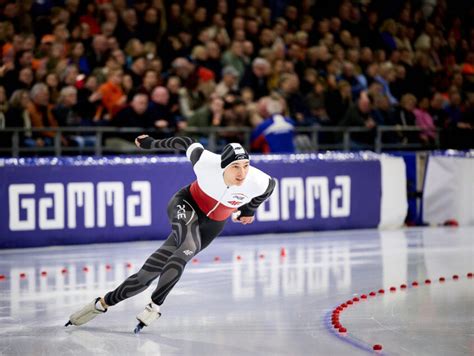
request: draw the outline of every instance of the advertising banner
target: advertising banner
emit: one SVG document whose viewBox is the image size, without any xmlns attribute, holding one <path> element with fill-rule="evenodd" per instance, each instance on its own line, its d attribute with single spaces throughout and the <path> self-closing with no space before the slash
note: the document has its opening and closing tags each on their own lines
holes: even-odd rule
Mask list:
<svg viewBox="0 0 474 356">
<path fill-rule="evenodd" d="M 176 191 L 192 182 L 195 178 L 191 164 L 183 157 L 148 156 L 140 157 L 6 159 L 0 161 L 0 248 L 7 248 L 162 239 L 169 235 L 170 227 L 166 214 L 167 203 Z M 252 164 L 276 179 L 278 184 L 272 196 L 257 212 L 255 223 L 245 226 L 228 221 L 223 235 L 231 235 L 377 227 L 380 221 L 381 181 L 380 160 L 363 158 L 353 154 L 324 155 L 308 155 L 252 156 Z"/>
</svg>

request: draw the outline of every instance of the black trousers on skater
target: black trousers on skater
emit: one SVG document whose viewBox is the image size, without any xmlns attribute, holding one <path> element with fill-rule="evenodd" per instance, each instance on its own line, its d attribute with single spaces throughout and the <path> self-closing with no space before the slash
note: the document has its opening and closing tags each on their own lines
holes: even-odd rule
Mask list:
<svg viewBox="0 0 474 356">
<path fill-rule="evenodd" d="M 172 232 L 162 246 L 149 257 L 139 271 L 129 277 L 116 289 L 106 294 L 104 298 L 107 305 L 112 306 L 147 289 L 156 278 L 160 277 L 158 284 L 152 295 L 152 301 L 160 306 L 174 286 L 179 280 L 187 263 L 196 255 L 210 244 L 214 238 L 218 236 L 224 227 L 226 221 L 215 221 L 210 219 L 198 208 L 191 195 L 188 186 L 177 192 L 170 201 L 167 209 L 169 220 L 172 226 Z"/>
</svg>

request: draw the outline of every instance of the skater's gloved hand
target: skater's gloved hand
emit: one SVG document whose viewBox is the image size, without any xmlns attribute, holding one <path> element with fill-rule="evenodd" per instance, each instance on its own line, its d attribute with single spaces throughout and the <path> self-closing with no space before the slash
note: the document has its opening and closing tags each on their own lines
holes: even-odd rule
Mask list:
<svg viewBox="0 0 474 356">
<path fill-rule="evenodd" d="M 137 147 L 146 149 L 150 149 L 151 148 L 151 144 L 155 140 L 147 135 L 140 135 L 135 139 L 135 143 Z"/>
<path fill-rule="evenodd" d="M 239 211 L 238 211 L 232 214 L 232 221 L 236 223 L 241 223 L 245 225 L 248 224 L 253 223 L 254 219 L 254 217 L 252 216 L 240 216 L 241 212 Z"/>
</svg>

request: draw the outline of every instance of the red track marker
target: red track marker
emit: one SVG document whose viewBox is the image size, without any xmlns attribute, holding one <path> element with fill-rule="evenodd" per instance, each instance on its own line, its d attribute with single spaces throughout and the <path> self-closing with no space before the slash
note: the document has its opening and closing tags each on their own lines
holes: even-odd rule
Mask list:
<svg viewBox="0 0 474 356">
<path fill-rule="evenodd" d="M 373 349 L 374 351 L 378 351 L 382 350 L 383 346 L 382 348 L 382 345 L 378 344 L 374 344 L 376 345 L 373 345 Z"/>
</svg>

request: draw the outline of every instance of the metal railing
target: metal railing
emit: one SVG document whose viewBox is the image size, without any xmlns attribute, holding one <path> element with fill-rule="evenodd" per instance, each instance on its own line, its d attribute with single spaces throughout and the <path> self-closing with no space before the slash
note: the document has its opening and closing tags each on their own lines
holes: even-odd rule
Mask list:
<svg viewBox="0 0 474 356">
<path fill-rule="evenodd" d="M 10 128 L 0 129 L 0 133 L 11 133 L 11 144 L 6 147 L 0 147 L 0 154 L 3 156 L 18 157 L 27 153 L 34 155 L 48 153 L 58 156 L 68 153 L 77 154 L 92 154 L 98 156 L 108 153 L 124 153 L 131 154 L 143 151 L 131 145 L 123 148 L 117 147 L 108 147 L 105 138 L 116 137 L 126 134 L 148 134 L 161 137 L 172 136 L 175 132 L 171 130 L 144 129 L 137 127 L 120 128 L 116 127 L 67 127 L 45 128 Z M 420 142 L 403 143 L 399 142 L 383 142 L 383 136 L 387 133 L 420 133 L 422 129 L 411 126 L 404 127 L 386 126 L 379 126 L 374 129 L 362 127 L 313 126 L 296 128 L 297 137 L 304 138 L 305 145 L 298 147 L 300 151 L 305 152 L 325 150 L 339 150 L 346 151 L 366 149 L 379 153 L 385 150 L 416 149 L 428 148 Z M 210 127 L 202 128 L 190 127 L 179 133 L 181 135 L 188 135 L 200 139 L 212 151 L 218 151 L 225 143 L 228 135 L 238 135 L 242 144 L 248 149 L 250 145 L 251 128 L 243 127 Z M 41 147 L 25 147 L 20 143 L 22 133 L 35 133 L 37 132 L 53 132 L 52 145 Z M 63 145 L 62 136 L 78 135 L 80 132 L 84 136 L 94 137 L 94 146 L 88 146 L 74 147 Z M 354 140 L 354 135 L 367 134 L 367 137 L 373 136 L 373 142 L 365 140 L 365 144 Z M 435 142 L 430 149 L 436 149 L 440 147 L 439 130 L 435 130 Z"/>
</svg>

